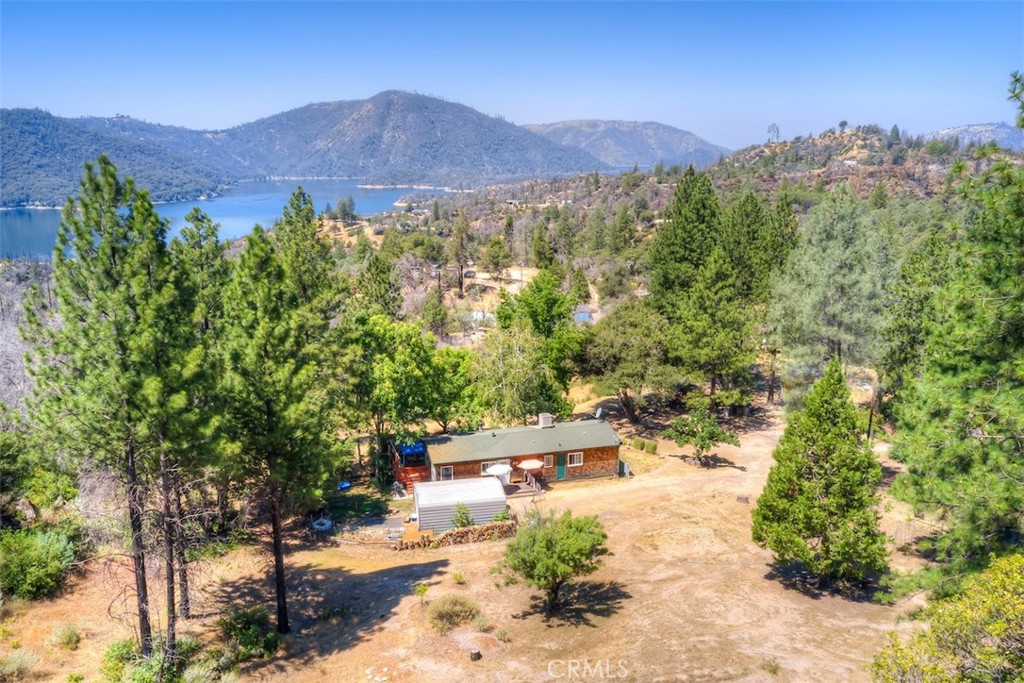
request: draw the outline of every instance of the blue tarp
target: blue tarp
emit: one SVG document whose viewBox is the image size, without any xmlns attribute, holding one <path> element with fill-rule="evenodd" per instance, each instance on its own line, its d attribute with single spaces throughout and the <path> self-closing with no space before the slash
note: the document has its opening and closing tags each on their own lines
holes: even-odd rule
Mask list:
<svg viewBox="0 0 1024 683">
<path fill-rule="evenodd" d="M 425 454 L 426 450 L 425 444 L 422 441 L 418 441 L 411 444 L 399 444 L 397 448 L 400 454 L 405 456 L 412 455 L 418 455 Z"/>
</svg>

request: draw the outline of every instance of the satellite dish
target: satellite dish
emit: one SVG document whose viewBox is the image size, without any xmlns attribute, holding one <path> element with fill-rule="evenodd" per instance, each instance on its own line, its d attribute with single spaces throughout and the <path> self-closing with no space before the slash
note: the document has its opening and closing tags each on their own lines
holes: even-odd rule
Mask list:
<svg viewBox="0 0 1024 683">
<path fill-rule="evenodd" d="M 603 407 L 599 407 L 595 413 L 595 417 L 596 419 L 600 419 L 603 412 Z"/>
</svg>

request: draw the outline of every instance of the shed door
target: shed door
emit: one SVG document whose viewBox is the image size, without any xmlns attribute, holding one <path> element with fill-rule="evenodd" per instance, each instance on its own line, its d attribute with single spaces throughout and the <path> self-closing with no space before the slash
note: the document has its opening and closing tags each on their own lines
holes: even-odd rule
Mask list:
<svg viewBox="0 0 1024 683">
<path fill-rule="evenodd" d="M 557 453 L 556 480 L 562 480 L 566 478 L 566 457 L 565 453 Z"/>
</svg>

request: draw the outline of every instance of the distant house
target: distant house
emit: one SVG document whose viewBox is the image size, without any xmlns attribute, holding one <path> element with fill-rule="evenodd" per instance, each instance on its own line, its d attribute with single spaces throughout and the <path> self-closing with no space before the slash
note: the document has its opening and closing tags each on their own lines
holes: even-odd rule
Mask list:
<svg viewBox="0 0 1024 683">
<path fill-rule="evenodd" d="M 614 476 L 618 473 L 620 438 L 607 422 L 597 419 L 575 422 L 555 423 L 549 414 L 541 414 L 538 425 L 503 429 L 491 429 L 459 434 L 432 436 L 410 445 L 393 447 L 391 455 L 395 479 L 408 488 L 421 481 L 441 481 L 481 477 L 491 465 L 504 464 L 511 467 L 510 482 L 517 483 L 534 477 L 550 481 L 568 480 L 592 477 Z M 539 461 L 539 466 L 521 467 L 528 461 Z"/>
</svg>

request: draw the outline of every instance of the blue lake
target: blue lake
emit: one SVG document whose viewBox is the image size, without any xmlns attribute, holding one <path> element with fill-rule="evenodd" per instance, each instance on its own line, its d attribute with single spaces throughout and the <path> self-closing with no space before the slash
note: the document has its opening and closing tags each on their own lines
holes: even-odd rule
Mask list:
<svg viewBox="0 0 1024 683">
<path fill-rule="evenodd" d="M 217 198 L 160 204 L 156 208 L 160 214 L 171 221 L 171 237 L 184 225 L 184 217 L 197 206 L 220 225 L 220 236 L 224 239 L 234 239 L 248 234 L 257 223 L 269 229 L 280 216 L 292 193 L 299 185 L 311 196 L 317 210 L 322 211 L 328 202 L 335 207 L 339 200 L 349 196 L 353 197 L 357 214 L 368 215 L 396 209 L 395 202 L 409 194 L 442 194 L 440 190 L 416 190 L 399 188 L 373 189 L 358 187 L 359 180 L 321 179 L 248 181 L 237 184 Z M 0 209 L 0 257 L 35 257 L 50 258 L 60 220 L 60 211 L 51 209 Z"/>
</svg>

